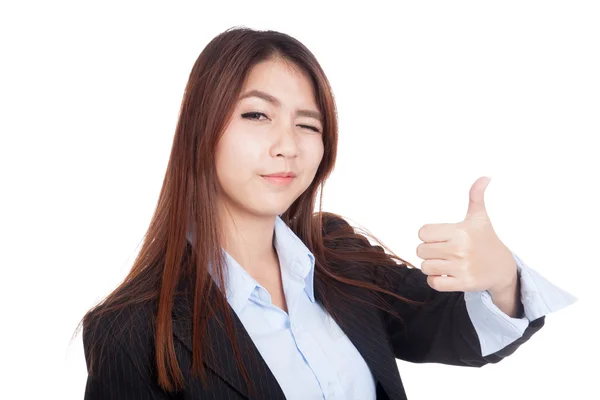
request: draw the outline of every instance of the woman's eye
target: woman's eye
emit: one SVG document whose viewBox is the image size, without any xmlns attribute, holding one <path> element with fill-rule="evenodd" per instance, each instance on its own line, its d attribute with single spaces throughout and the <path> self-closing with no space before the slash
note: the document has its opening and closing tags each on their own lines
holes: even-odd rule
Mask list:
<svg viewBox="0 0 600 400">
<path fill-rule="evenodd" d="M 303 128 L 306 128 L 318 133 L 320 133 L 320 131 L 316 127 L 308 125 L 297 125 Z"/>
<path fill-rule="evenodd" d="M 253 120 L 260 120 L 261 115 L 262 116 L 266 118 L 264 119 L 268 119 L 268 118 L 265 113 L 259 112 L 249 112 L 247 113 L 242 114 L 242 118 Z M 300 124 L 297 126 L 311 130 L 317 133 L 320 133 L 319 129 L 314 126 Z"/>
<path fill-rule="evenodd" d="M 248 119 L 255 120 L 257 120 L 261 117 L 259 116 L 264 116 L 266 119 L 267 117 L 264 113 L 260 112 L 250 112 L 248 113 L 242 114 L 242 117 Z"/>
</svg>

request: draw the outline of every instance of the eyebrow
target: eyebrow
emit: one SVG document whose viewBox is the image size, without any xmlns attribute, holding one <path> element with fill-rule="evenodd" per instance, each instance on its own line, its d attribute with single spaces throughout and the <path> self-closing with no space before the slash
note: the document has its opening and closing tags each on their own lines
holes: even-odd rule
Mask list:
<svg viewBox="0 0 600 400">
<path fill-rule="evenodd" d="M 260 98 L 276 106 L 280 106 L 281 102 L 275 97 L 265 92 L 254 89 L 256 90 L 251 90 L 242 95 L 239 99 L 240 100 L 251 97 L 255 97 Z M 322 115 L 319 111 L 304 109 L 296 110 L 296 115 L 299 116 L 311 117 L 316 119 L 322 122 L 323 120 Z"/>
</svg>

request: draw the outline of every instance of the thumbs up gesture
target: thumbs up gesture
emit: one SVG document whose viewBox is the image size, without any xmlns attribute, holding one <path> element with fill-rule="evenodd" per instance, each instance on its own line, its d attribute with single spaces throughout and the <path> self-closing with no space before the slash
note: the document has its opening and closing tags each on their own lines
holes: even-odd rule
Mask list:
<svg viewBox="0 0 600 400">
<path fill-rule="evenodd" d="M 481 177 L 475 181 L 470 190 L 468 207 L 465 219 L 457 223 L 426 224 L 420 228 L 418 235 L 423 242 L 417 248 L 417 256 L 424 260 L 421 264 L 421 271 L 427 275 L 427 284 L 437 291 L 452 291 L 475 292 L 487 290 L 493 295 L 504 293 L 517 285 L 517 267 L 511 251 L 505 246 L 495 233 L 485 207 L 484 193 L 490 181 L 488 177 Z"/>
</svg>

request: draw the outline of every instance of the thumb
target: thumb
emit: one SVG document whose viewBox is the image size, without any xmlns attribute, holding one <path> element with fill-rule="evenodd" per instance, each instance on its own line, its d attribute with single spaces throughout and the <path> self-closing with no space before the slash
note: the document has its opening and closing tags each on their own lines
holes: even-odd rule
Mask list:
<svg viewBox="0 0 600 400">
<path fill-rule="evenodd" d="M 477 179 L 470 189 L 469 196 L 469 203 L 467 213 L 465 220 L 471 219 L 475 217 L 483 216 L 484 218 L 488 218 L 486 207 L 485 208 L 484 195 L 485 191 L 491 179 L 490 177 L 485 177 L 485 176 Z"/>
</svg>

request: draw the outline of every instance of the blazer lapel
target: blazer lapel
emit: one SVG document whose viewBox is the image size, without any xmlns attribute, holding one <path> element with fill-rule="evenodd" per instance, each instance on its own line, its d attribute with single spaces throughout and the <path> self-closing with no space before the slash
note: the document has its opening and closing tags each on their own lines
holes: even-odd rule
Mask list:
<svg viewBox="0 0 600 400">
<path fill-rule="evenodd" d="M 344 302 L 344 304 L 339 304 L 338 315 L 340 326 L 360 353 L 376 379 L 381 385 L 390 399 L 397 400 L 406 400 L 405 391 L 401 380 L 393 350 L 390 346 L 381 316 L 381 312 L 377 307 L 359 302 L 351 303 Z M 372 293 L 365 293 L 365 289 L 347 285 L 344 289 L 351 295 L 367 300 L 370 304 L 374 304 L 374 299 Z"/>
<path fill-rule="evenodd" d="M 399 373 L 397 363 L 387 337 L 379 309 L 373 305 L 357 302 L 350 305 L 346 302 L 334 302 L 337 304 L 339 324 L 350 340 L 361 354 L 376 379 L 381 385 L 391 400 L 406 400 L 405 392 Z M 236 313 L 229 307 L 231 312 L 238 345 L 250 379 L 258 393 L 258 399 L 265 398 L 276 400 L 286 400 L 282 389 L 258 350 Z M 215 359 L 211 359 L 207 353 L 204 364 L 247 398 L 251 399 L 240 371 L 238 370 L 236 362 L 221 362 L 225 360 L 234 360 L 234 352 L 225 331 L 222 314 L 218 313 L 217 317 L 209 319 L 207 339 L 211 348 L 215 350 Z M 192 332 L 190 299 L 183 297 L 177 297 L 173 309 L 173 331 L 175 336 L 180 339 L 188 350 L 192 351 L 191 336 Z M 363 289 L 347 285 L 345 289 L 349 294 L 367 300 L 369 304 L 374 304 L 373 296 Z M 319 285 L 315 285 L 315 298 L 320 301 Z M 186 293 L 187 283 L 185 281 L 178 287 Z M 217 289 L 213 289 L 212 295 L 214 296 Z"/>
<path fill-rule="evenodd" d="M 244 396 L 249 399 L 262 399 L 267 398 L 277 400 L 285 400 L 285 396 L 278 382 L 257 349 L 247 331 L 233 309 L 229 306 L 233 319 L 233 325 L 238 345 L 251 382 L 255 390 L 255 397 L 250 397 L 242 375 L 235 361 L 233 348 L 227 337 L 222 313 L 218 312 L 216 317 L 209 319 L 207 331 L 209 346 L 214 352 L 214 359 L 207 353 L 204 358 L 204 364 L 215 373 Z M 192 350 L 192 314 L 189 302 L 178 298 L 173 309 L 173 333 L 185 346 L 191 352 Z"/>
</svg>

